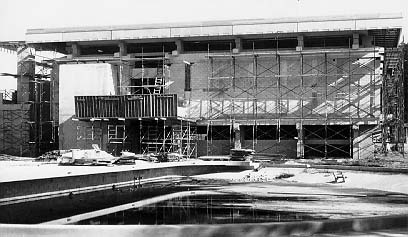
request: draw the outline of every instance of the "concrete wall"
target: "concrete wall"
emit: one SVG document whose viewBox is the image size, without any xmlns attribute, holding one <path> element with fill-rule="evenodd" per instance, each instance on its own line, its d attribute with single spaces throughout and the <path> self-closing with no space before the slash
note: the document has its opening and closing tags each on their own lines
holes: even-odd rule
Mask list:
<svg viewBox="0 0 408 237">
<path fill-rule="evenodd" d="M 253 118 L 262 119 L 267 122 L 280 120 L 281 124 L 293 125 L 297 123 L 308 124 L 332 124 L 350 124 L 350 122 L 364 124 L 377 124 L 381 111 L 380 103 L 381 97 L 380 93 L 382 80 L 380 49 L 364 49 L 358 50 L 338 50 L 333 52 L 306 54 L 301 56 L 293 51 L 287 51 L 278 58 L 274 55 L 262 55 L 255 58 L 250 55 L 244 57 L 236 55 L 234 63 L 231 57 L 213 57 L 212 62 L 208 60 L 207 53 L 194 52 L 181 54 L 171 58 L 172 64 L 170 68 L 172 85 L 169 92 L 178 94 L 180 102 L 186 117 L 202 120 L 213 119 L 223 120 L 228 124 L 231 118 L 243 121 Z M 288 141 L 288 146 L 272 142 L 258 141 L 254 150 L 283 153 L 290 157 L 296 157 L 296 141 Z M 185 68 L 184 60 L 191 63 L 191 92 L 184 92 Z M 218 148 L 222 147 L 223 142 L 218 142 L 212 149 L 212 154 L 227 154 L 228 152 Z M 199 142 L 198 155 L 207 153 L 207 142 Z"/>
<path fill-rule="evenodd" d="M 205 140 L 199 140 L 197 143 L 197 156 L 216 155 L 229 155 L 230 153 L 230 149 L 232 149 L 234 145 L 230 140 L 213 140 L 212 142 L 208 142 Z M 207 153 L 208 150 L 208 155 Z"/>
<path fill-rule="evenodd" d="M 243 119 L 252 117 L 257 112 L 257 119 L 299 119 L 303 118 L 320 120 L 327 117 L 333 120 L 355 119 L 372 120 L 380 115 L 380 99 L 381 69 L 379 52 L 370 52 L 366 50 L 354 51 L 344 50 L 340 53 L 305 55 L 301 58 L 300 54 L 285 55 L 278 58 L 273 55 L 258 57 L 255 64 L 254 57 L 236 57 L 234 68 L 230 57 L 214 58 L 212 65 L 206 58 L 207 53 L 184 53 L 172 58 L 171 73 L 170 80 L 174 82 L 169 92 L 178 94 L 187 111 L 187 116 L 193 118 L 202 118 L 223 119 L 232 116 Z M 192 88 L 192 93 L 184 91 L 184 61 L 194 63 L 191 68 Z M 208 80 L 210 76 L 218 79 Z M 254 74 L 258 74 L 255 82 Z"/>
<path fill-rule="evenodd" d="M 380 143 L 375 144 L 373 141 L 372 132 L 378 130 L 378 128 L 374 125 L 362 125 L 360 126 L 355 126 L 353 130 L 354 134 L 353 141 L 353 159 L 365 159 L 374 158 L 375 153 L 376 151 L 376 147 L 379 148 L 383 145 Z"/>
<path fill-rule="evenodd" d="M 111 64 L 101 63 L 99 64 L 86 64 L 64 65 L 60 65 L 59 82 L 59 135 L 60 149 L 70 149 L 75 147 L 71 146 L 76 143 L 76 123 L 71 120 L 75 113 L 74 96 L 81 95 L 115 95 L 114 77 L 112 72 L 112 68 Z"/>
<path fill-rule="evenodd" d="M 257 153 L 278 154 L 284 155 L 288 158 L 296 158 L 297 156 L 297 140 L 279 140 L 281 141 L 275 140 L 257 140 L 254 145 L 252 140 L 245 140 L 243 145 L 241 146 L 244 148 L 250 149 L 254 149 Z"/>
<path fill-rule="evenodd" d="M 166 167 L 148 168 L 140 169 L 130 168 L 124 171 L 98 173 L 83 175 L 64 176 L 58 177 L 5 182 L 0 182 L 0 188 L 2 191 L 0 194 L 0 198 L 6 198 L 51 192 L 63 191 L 65 190 L 78 189 L 72 192 L 79 191 L 79 189 L 99 185 L 112 184 L 123 182 L 132 181 L 140 176 L 143 179 L 172 175 L 188 176 L 209 173 L 238 171 L 252 168 L 246 162 L 226 163 L 220 162 L 218 165 L 213 163 L 211 164 L 203 164 L 197 165 L 181 164 L 177 166 L 173 164 Z"/>
</svg>

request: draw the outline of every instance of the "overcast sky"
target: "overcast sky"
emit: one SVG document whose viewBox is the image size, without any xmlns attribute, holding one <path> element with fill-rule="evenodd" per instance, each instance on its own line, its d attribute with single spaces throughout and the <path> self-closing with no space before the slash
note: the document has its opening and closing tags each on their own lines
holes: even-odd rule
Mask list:
<svg viewBox="0 0 408 237">
<path fill-rule="evenodd" d="M 402 0 L 209 0 L 205 1 L 187 0 L 93 0 L 1 0 L 0 9 L 0 41 L 24 40 L 25 29 L 38 28 L 113 25 L 180 22 L 237 19 L 271 18 L 288 17 L 344 15 L 378 13 L 403 13 L 405 20 L 404 29 L 408 29 L 408 0 Z M 0 72 L 6 72 L 15 73 L 16 64 L 15 55 L 0 52 Z M 0 89 L 16 87 L 14 79 L 0 77 Z"/>
</svg>

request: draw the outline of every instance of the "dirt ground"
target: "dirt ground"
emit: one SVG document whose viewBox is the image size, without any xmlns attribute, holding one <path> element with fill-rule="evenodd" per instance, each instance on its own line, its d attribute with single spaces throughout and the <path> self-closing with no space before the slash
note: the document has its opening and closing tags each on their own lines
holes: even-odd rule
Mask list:
<svg viewBox="0 0 408 237">
<path fill-rule="evenodd" d="M 228 181 L 230 185 L 222 185 L 221 191 L 244 194 L 260 200 L 268 200 L 264 202 L 256 201 L 257 208 L 264 208 L 282 211 L 292 210 L 301 213 L 313 213 L 324 218 L 333 219 L 355 217 L 362 217 L 408 213 L 408 175 L 404 174 L 376 173 L 370 172 L 333 170 L 302 168 L 275 168 L 269 167 L 256 171 L 245 171 L 238 173 L 220 173 L 195 176 L 199 179 L 211 179 Z M 333 173 L 341 172 L 345 179 L 336 182 Z"/>
<path fill-rule="evenodd" d="M 302 168 L 278 168 L 269 167 L 261 169 L 257 172 L 249 170 L 237 173 L 224 173 L 201 175 L 197 177 L 227 180 L 231 182 L 275 182 L 298 183 L 332 186 L 338 188 L 355 188 L 372 189 L 390 192 L 395 192 L 408 194 L 408 174 L 402 174 L 386 173 L 376 172 L 346 171 L 322 169 Z M 341 172 L 345 179 L 339 179 L 335 183 L 334 173 L 338 176 L 338 172 Z"/>
</svg>

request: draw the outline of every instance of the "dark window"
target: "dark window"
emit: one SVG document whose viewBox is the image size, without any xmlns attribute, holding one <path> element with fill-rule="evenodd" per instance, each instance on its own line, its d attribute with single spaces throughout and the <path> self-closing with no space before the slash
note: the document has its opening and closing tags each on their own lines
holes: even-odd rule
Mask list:
<svg viewBox="0 0 408 237">
<path fill-rule="evenodd" d="M 280 128 L 280 139 L 287 140 L 291 140 L 296 138 L 294 137 L 298 137 L 298 132 L 296 128 L 296 125 L 281 125 Z"/>
<path fill-rule="evenodd" d="M 197 126 L 197 134 L 207 134 L 207 126 Z"/>
<path fill-rule="evenodd" d="M 185 91 L 191 91 L 191 64 L 185 64 Z"/>
<path fill-rule="evenodd" d="M 295 38 L 285 38 L 279 39 L 273 38 L 275 39 L 246 39 L 242 40 L 242 46 L 244 50 L 249 50 L 256 49 L 254 50 L 264 49 L 268 49 L 287 48 L 292 48 L 292 49 L 296 48 L 297 44 L 297 39 Z"/>
<path fill-rule="evenodd" d="M 328 125 L 326 128 L 325 125 L 305 125 L 304 128 L 304 137 L 306 140 L 309 139 L 322 140 L 326 139 L 331 140 L 347 140 L 350 138 L 351 134 L 351 129 L 350 125 Z"/>
<path fill-rule="evenodd" d="M 125 125 L 108 125 L 108 142 L 110 143 L 114 143 L 123 142 L 125 139 Z"/>
<path fill-rule="evenodd" d="M 176 50 L 176 44 L 173 42 L 160 42 L 158 43 L 142 43 L 136 44 L 138 43 L 129 44 L 127 45 L 127 49 L 128 53 L 152 53 L 167 52 L 171 52 L 175 50 Z"/>
<path fill-rule="evenodd" d="M 208 134 L 209 138 L 213 140 L 228 140 L 232 139 L 232 137 L 231 126 L 210 126 Z"/>
<path fill-rule="evenodd" d="M 116 52 L 119 52 L 119 46 L 115 45 L 103 46 L 94 45 L 96 46 L 80 46 L 81 54 L 82 55 L 112 55 Z"/>
<path fill-rule="evenodd" d="M 304 46 L 305 48 L 310 47 L 317 47 L 321 48 L 328 47 L 342 47 L 347 48 L 351 47 L 353 41 L 352 36 L 331 36 L 327 37 L 305 37 L 304 40 Z"/>
<path fill-rule="evenodd" d="M 185 41 L 183 42 L 184 46 L 184 51 L 188 52 L 201 51 L 231 51 L 234 47 L 235 49 L 235 41 L 233 40 L 225 40 L 221 41 Z"/>
</svg>

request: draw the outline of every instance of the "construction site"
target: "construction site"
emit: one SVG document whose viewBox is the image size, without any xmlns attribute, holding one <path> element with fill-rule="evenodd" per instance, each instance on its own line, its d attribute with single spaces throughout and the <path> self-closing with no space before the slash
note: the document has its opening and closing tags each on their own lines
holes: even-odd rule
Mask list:
<svg viewBox="0 0 408 237">
<path fill-rule="evenodd" d="M 17 55 L 17 74 L 1 73 L 17 79 L 17 90 L 0 92 L 0 152 L 5 158 L 0 163 L 0 213 L 0 231 L 13 237 L 26 232 L 15 224 L 44 224 L 29 233 L 46 234 L 55 229 L 46 225 L 75 224 L 70 227 L 60 226 L 59 234 L 77 229 L 76 225 L 142 225 L 144 229 L 122 229 L 120 233 L 138 233 L 160 235 L 170 230 L 176 236 L 190 236 L 208 227 L 208 236 L 232 236 L 237 225 L 229 226 L 224 224 L 242 223 L 239 237 L 252 232 L 256 237 L 269 234 L 292 235 L 299 227 L 309 234 L 333 232 L 345 233 L 397 228 L 403 235 L 407 233 L 408 214 L 408 164 L 404 148 L 407 143 L 408 111 L 405 106 L 408 94 L 408 45 L 401 42 L 403 18 L 401 14 L 371 14 L 367 15 L 198 22 L 186 23 L 38 29 L 28 29 L 23 41 L 0 42 L 0 49 Z M 262 222 L 291 222 L 293 227 L 273 224 L 258 226 Z M 343 209 L 326 209 L 328 204 L 349 206 Z M 96 234 L 88 227 L 81 230 L 81 235 Z M 257 229 L 244 229 L 248 223 L 256 223 Z M 148 225 L 163 225 L 154 231 Z M 105 233 L 116 230 L 103 226 Z M 53 209 L 46 208 L 47 203 L 52 203 Z M 371 219 L 380 215 L 384 219 Z M 172 229 L 177 224 L 181 229 Z"/>
<path fill-rule="evenodd" d="M 186 25 L 119 26 L 111 29 L 76 28 L 72 29 L 27 30 L 27 42 L 4 42 L 1 46 L 18 53 L 17 92 L 3 103 L 1 153 L 25 156 L 37 156 L 49 150 L 78 148 L 85 149 L 96 143 L 105 150 L 118 154 L 124 150 L 138 153 L 175 152 L 187 157 L 210 155 L 228 155 L 232 148 L 251 149 L 258 153 L 268 153 L 293 158 L 356 158 L 373 156 L 376 151 L 385 152 L 391 149 L 402 152 L 405 140 L 404 117 L 403 47 L 397 47 L 401 30 L 398 26 L 399 16 L 362 16 L 360 20 L 343 17 L 327 19 L 311 19 L 300 22 L 262 21 L 212 22 Z M 40 57 L 42 51 L 50 51 L 63 56 L 56 58 Z"/>
</svg>

